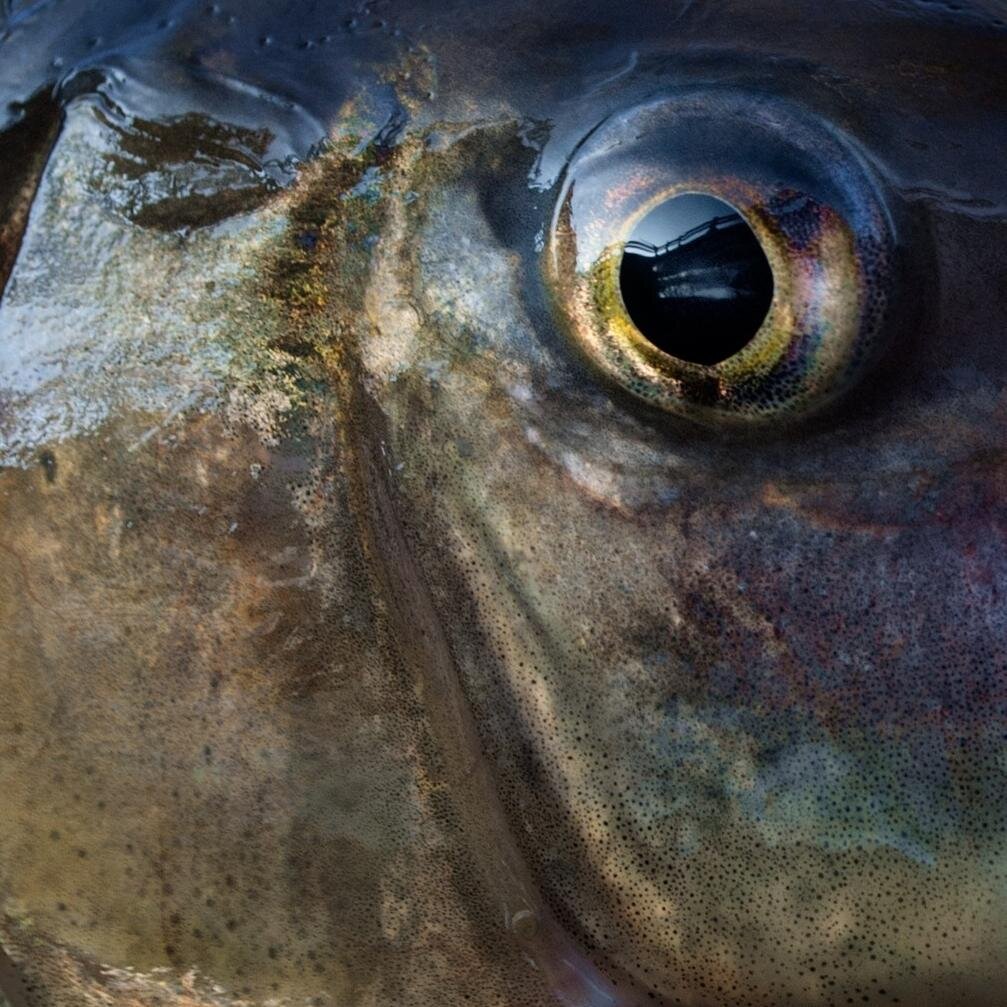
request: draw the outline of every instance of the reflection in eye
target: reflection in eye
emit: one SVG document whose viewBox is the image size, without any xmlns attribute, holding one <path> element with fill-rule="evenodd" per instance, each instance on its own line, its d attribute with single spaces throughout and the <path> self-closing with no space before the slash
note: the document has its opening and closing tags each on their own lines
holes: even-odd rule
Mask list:
<svg viewBox="0 0 1007 1007">
<path fill-rule="evenodd" d="M 687 93 L 637 108 L 604 123 L 578 151 L 567 169 L 551 231 L 547 268 L 556 303 L 575 339 L 593 363 L 624 389 L 662 409 L 708 423 L 744 422 L 813 412 L 852 386 L 881 352 L 894 294 L 895 229 L 888 201 L 852 141 L 832 128 L 778 101 L 725 90 Z"/>
<path fill-rule="evenodd" d="M 773 295 L 773 272 L 757 238 L 738 212 L 724 201 L 696 193 L 685 193 L 666 202 L 647 215 L 630 236 L 621 260 L 619 280 L 623 302 L 632 321 L 646 338 L 669 355 L 700 364 L 716 364 L 735 354 L 751 341 L 767 315 Z"/>
</svg>

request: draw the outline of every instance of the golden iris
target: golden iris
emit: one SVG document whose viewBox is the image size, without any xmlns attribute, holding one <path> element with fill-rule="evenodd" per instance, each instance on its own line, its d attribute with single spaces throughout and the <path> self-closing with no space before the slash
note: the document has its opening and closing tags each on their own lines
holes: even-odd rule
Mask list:
<svg viewBox="0 0 1007 1007">
<path fill-rule="evenodd" d="M 893 222 L 876 180 L 850 139 L 777 100 L 721 90 L 690 91 L 610 118 L 580 147 L 566 170 L 551 230 L 546 266 L 556 301 L 575 338 L 594 364 L 624 389 L 659 408 L 706 422 L 742 422 L 810 412 L 835 399 L 878 355 L 888 310 L 895 242 Z M 634 324 L 620 290 L 620 269 L 626 245 L 640 222 L 657 207 L 685 193 L 705 193 L 734 207 L 756 235 L 772 271 L 772 299 L 760 328 L 737 352 L 709 365 L 683 359 L 659 348 Z"/>
</svg>

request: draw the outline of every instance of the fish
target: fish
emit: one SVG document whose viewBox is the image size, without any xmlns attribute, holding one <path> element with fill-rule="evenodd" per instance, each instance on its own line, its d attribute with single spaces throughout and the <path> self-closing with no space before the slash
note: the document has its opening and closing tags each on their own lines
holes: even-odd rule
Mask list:
<svg viewBox="0 0 1007 1007">
<path fill-rule="evenodd" d="M 1006 187 L 1000 155 L 1007 134 L 1007 14 L 995 0 L 858 0 L 828 5 L 789 0 L 548 0 L 87 4 L 8 0 L 0 14 L 0 933 L 0 1000 L 7 1007 L 301 1007 L 671 1007 L 1002 1004 L 1007 977 L 1007 508 Z M 681 235 L 638 236 L 659 207 L 695 193 L 727 203 L 732 235 L 744 218 L 773 272 L 771 303 L 724 351 L 684 360 L 631 321 L 619 267 L 627 247 L 672 249 Z"/>
</svg>

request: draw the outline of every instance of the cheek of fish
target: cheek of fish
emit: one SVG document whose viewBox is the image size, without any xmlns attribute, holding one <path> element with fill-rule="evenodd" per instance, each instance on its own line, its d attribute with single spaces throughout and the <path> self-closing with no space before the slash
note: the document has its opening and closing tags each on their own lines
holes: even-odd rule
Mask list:
<svg viewBox="0 0 1007 1007">
<path fill-rule="evenodd" d="M 496 213 L 490 196 L 522 154 L 496 132 L 461 141 L 440 167 L 423 166 L 439 185 L 428 190 L 410 176 L 397 183 L 417 198 L 396 211 L 375 263 L 360 361 L 385 418 L 394 481 L 414 554 L 439 600 L 439 621 L 493 773 L 513 842 L 548 904 L 598 956 L 636 976 L 653 996 L 687 991 L 692 1003 L 717 1003 L 741 990 L 752 1002 L 827 997 L 831 988 L 872 988 L 919 1003 L 943 1003 L 958 992 L 994 1004 L 1002 962 L 1002 792 L 1004 620 L 996 601 L 1003 587 L 1003 414 L 996 402 L 945 382 L 938 371 L 950 344 L 965 361 L 983 359 L 985 340 L 958 311 L 937 304 L 918 341 L 920 387 L 880 420 L 766 445 L 668 445 L 664 432 L 616 412 L 541 335 L 547 315 L 529 292 L 527 262 L 507 244 L 513 221 Z M 950 217 L 937 221 L 945 245 L 971 246 L 984 226 Z M 975 263 L 990 278 L 998 269 L 995 249 Z"/>
</svg>

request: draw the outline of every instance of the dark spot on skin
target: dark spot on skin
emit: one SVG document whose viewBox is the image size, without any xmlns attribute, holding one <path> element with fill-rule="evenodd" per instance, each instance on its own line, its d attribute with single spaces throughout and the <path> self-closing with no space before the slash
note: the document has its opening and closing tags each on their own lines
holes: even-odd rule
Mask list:
<svg viewBox="0 0 1007 1007">
<path fill-rule="evenodd" d="M 51 484 L 55 482 L 57 473 L 57 463 L 54 454 L 48 450 L 44 450 L 39 457 L 39 461 L 43 468 L 45 476 L 47 482 Z"/>
<path fill-rule="evenodd" d="M 316 248 L 318 241 L 318 236 L 317 232 L 311 231 L 304 231 L 299 234 L 296 239 L 299 247 L 306 251 L 312 251 Z"/>
</svg>

